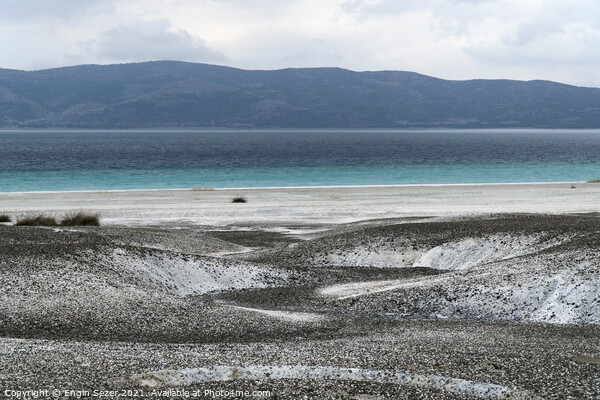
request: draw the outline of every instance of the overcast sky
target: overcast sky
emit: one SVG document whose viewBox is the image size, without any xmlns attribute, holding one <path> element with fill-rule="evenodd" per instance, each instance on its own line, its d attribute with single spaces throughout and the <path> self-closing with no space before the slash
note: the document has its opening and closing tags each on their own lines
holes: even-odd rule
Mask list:
<svg viewBox="0 0 600 400">
<path fill-rule="evenodd" d="M 447 79 L 502 78 L 527 80 L 544 79 L 579 85 L 600 87 L 600 1 L 594 0 L 146 0 L 0 0 L 0 67 L 30 70 L 89 63 L 104 64 L 166 59 L 211 63 L 249 69 L 274 69 L 290 67 L 336 66 L 356 70 L 408 70 Z"/>
</svg>

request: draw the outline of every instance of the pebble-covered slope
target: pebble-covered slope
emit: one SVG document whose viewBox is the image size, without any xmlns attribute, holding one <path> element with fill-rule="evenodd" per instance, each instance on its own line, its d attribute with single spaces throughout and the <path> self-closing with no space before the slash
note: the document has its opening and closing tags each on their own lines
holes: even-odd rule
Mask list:
<svg viewBox="0 0 600 400">
<path fill-rule="evenodd" d="M 149 341 L 213 341 L 229 337 L 238 339 L 265 329 L 275 335 L 287 329 L 278 324 L 264 325 L 264 317 L 248 317 L 246 323 L 239 330 L 229 331 L 229 320 L 244 319 L 247 313 L 232 309 L 225 309 L 202 295 L 213 292 L 285 285 L 293 273 L 273 267 L 196 254 L 201 251 L 206 252 L 229 250 L 225 242 L 201 236 L 194 250 L 186 243 L 191 235 L 197 238 L 197 233 L 172 231 L 166 235 L 161 250 L 154 245 L 156 232 L 150 232 L 148 245 L 146 237 L 147 230 L 136 231 L 128 229 L 96 228 L 65 229 L 4 226 L 0 232 L 0 334 L 15 337 L 55 337 Z M 235 250 L 240 246 L 228 245 Z M 188 252 L 180 251 L 183 245 Z"/>
<path fill-rule="evenodd" d="M 599 222 L 598 215 L 508 215 L 474 219 L 376 222 L 346 225 L 308 234 L 275 233 L 273 226 L 234 230 L 194 227 L 182 229 L 106 227 L 70 229 L 0 226 L 0 355 L 4 363 L 0 373 L 0 387 L 106 388 L 141 387 L 133 377 L 190 372 L 189 382 L 166 382 L 166 387 L 270 389 L 280 398 L 362 398 L 374 396 L 408 399 L 417 396 L 435 399 L 502 397 L 503 392 L 541 398 L 598 398 L 600 353 Z M 243 371 L 243 377 L 230 383 L 207 379 L 203 371 L 219 365 L 226 371 Z"/>
<path fill-rule="evenodd" d="M 467 219 L 399 224 L 373 228 L 369 227 L 348 233 L 338 234 L 334 232 L 273 255 L 274 259 L 312 269 L 402 269 L 424 268 L 438 271 L 439 275 L 394 279 L 371 279 L 323 287 L 317 290 L 317 294 L 332 301 L 333 306 L 357 312 L 375 312 L 389 314 L 399 317 L 456 319 L 505 320 L 568 324 L 600 324 L 600 255 L 596 252 L 600 242 L 599 219 L 597 215 L 547 216 L 518 215 L 514 216 L 491 216 L 486 219 Z"/>
</svg>

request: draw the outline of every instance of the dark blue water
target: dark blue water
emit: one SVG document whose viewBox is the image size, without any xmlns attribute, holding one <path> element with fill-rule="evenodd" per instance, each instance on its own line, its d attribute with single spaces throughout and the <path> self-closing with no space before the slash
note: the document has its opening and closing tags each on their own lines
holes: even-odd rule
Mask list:
<svg viewBox="0 0 600 400">
<path fill-rule="evenodd" d="M 230 187 L 364 185 L 580 181 L 600 178 L 600 131 L 487 130 L 349 131 L 330 130 L 284 131 L 0 131 L 0 192 L 27 191 L 211 187 L 220 188 Z"/>
</svg>

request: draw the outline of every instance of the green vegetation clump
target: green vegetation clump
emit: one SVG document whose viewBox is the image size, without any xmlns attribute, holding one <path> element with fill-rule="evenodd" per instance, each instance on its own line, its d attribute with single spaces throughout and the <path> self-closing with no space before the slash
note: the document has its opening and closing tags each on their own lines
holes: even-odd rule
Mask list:
<svg viewBox="0 0 600 400">
<path fill-rule="evenodd" d="M 75 213 L 67 214 L 61 221 L 61 225 L 66 226 L 100 226 L 100 219 L 98 214 L 89 214 L 81 212 L 77 212 L 79 213 Z"/>
<path fill-rule="evenodd" d="M 17 219 L 16 226 L 54 226 L 58 225 L 56 220 L 54 218 L 50 217 L 40 214 L 41 215 L 27 216 L 23 218 Z"/>
<path fill-rule="evenodd" d="M 232 203 L 245 203 L 247 202 L 245 198 L 243 197 L 235 197 L 232 199 Z"/>
<path fill-rule="evenodd" d="M 12 222 L 12 220 L 10 216 L 5 214 L 0 214 L 0 223 L 11 222 Z"/>
</svg>

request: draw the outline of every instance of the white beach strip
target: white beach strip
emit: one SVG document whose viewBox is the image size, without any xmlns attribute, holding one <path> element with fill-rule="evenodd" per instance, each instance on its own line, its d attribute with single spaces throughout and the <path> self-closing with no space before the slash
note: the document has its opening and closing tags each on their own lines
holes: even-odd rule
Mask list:
<svg viewBox="0 0 600 400">
<path fill-rule="evenodd" d="M 148 388 L 153 388 L 167 386 L 184 386 L 207 382 L 239 380 L 288 379 L 322 379 L 370 382 L 401 385 L 438 390 L 459 395 L 466 395 L 486 399 L 536 399 L 537 397 L 530 393 L 491 383 L 477 382 L 467 380 L 436 375 L 419 375 L 393 371 L 333 367 L 329 366 L 313 366 L 292 365 L 288 366 L 248 366 L 244 367 L 226 366 L 218 366 L 202 368 L 191 368 L 179 370 L 164 370 L 134 375 L 124 382 Z"/>
<path fill-rule="evenodd" d="M 318 314 L 314 313 L 302 312 L 298 312 L 275 310 L 262 309 L 245 307 L 232 305 L 227 305 L 228 307 L 240 310 L 261 314 L 274 318 L 286 321 L 293 322 L 321 322 L 327 319 L 325 316 Z"/>
<path fill-rule="evenodd" d="M 369 219 L 415 216 L 449 216 L 515 212 L 538 213 L 569 213 L 600 212 L 600 183 L 528 183 L 522 184 L 388 186 L 273 188 L 198 191 L 190 190 L 149 190 L 129 191 L 0 193 L 0 210 L 8 214 L 45 213 L 60 215 L 75 210 L 91 211 L 100 213 L 103 224 L 119 224 L 134 225 L 156 223 L 191 223 L 207 225 L 226 225 L 239 222 L 279 225 L 304 223 L 325 224 L 350 222 Z M 248 203 L 232 204 L 231 199 L 236 196 L 244 196 Z"/>
</svg>

